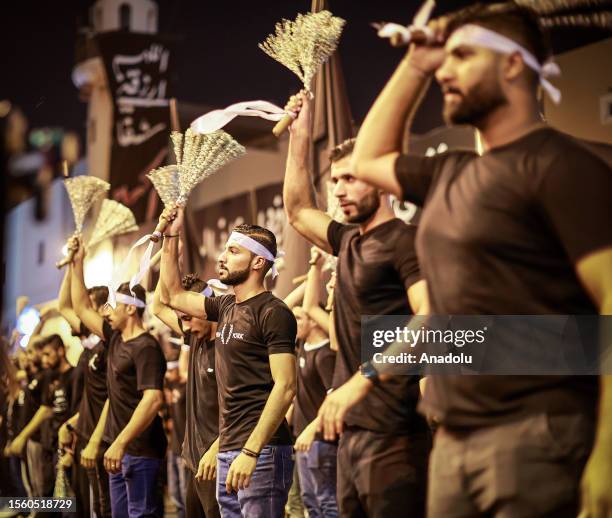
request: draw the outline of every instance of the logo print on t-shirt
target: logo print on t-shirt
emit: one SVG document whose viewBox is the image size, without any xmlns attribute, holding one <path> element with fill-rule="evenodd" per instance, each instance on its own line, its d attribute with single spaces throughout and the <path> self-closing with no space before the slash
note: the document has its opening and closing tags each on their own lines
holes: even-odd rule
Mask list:
<svg viewBox="0 0 612 518">
<path fill-rule="evenodd" d="M 98 370 L 97 359 L 98 361 L 98 353 L 95 353 L 90 359 L 88 365 L 91 371 L 95 371 L 94 372 Z"/>
<path fill-rule="evenodd" d="M 223 345 L 227 345 L 231 338 L 242 340 L 244 339 L 244 333 L 233 333 L 234 325 L 232 324 L 229 325 L 229 331 L 226 337 L 225 331 L 228 324 L 224 324 L 220 332 L 218 330 L 215 336 L 219 337 Z"/>
<path fill-rule="evenodd" d="M 304 368 L 306 364 L 305 358 L 304 357 L 300 357 L 299 360 L 299 364 L 300 368 Z"/>
<path fill-rule="evenodd" d="M 225 332 L 227 325 L 228 324 L 224 324 L 221 330 L 220 334 L 220 338 L 223 345 L 228 345 L 229 341 L 231 338 L 233 330 L 233 324 L 230 324 L 229 329 L 229 331 L 226 338 L 225 336 Z"/>
</svg>

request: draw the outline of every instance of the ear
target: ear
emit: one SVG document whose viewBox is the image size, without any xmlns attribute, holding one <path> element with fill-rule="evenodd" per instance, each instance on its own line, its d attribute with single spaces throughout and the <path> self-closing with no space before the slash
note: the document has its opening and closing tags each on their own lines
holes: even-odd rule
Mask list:
<svg viewBox="0 0 612 518">
<path fill-rule="evenodd" d="M 502 71 L 505 79 L 512 81 L 514 80 L 524 72 L 526 65 L 522 57 L 517 51 L 504 57 L 504 59 L 502 67 Z"/>
<path fill-rule="evenodd" d="M 136 312 L 137 309 L 136 306 L 132 305 L 127 305 L 126 308 L 127 313 L 129 316 L 133 316 Z"/>
<path fill-rule="evenodd" d="M 264 268 L 266 263 L 266 259 L 264 257 L 260 256 L 255 256 L 252 261 L 251 265 L 253 270 L 260 270 Z"/>
</svg>

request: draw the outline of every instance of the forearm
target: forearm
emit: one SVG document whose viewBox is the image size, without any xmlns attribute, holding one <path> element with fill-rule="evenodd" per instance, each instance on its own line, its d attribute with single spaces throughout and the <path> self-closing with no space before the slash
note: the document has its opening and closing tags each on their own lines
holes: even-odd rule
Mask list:
<svg viewBox="0 0 612 518">
<path fill-rule="evenodd" d="M 301 209 L 306 208 L 316 209 L 317 207 L 314 186 L 309 171 L 308 162 L 310 141 L 310 137 L 303 136 L 298 138 L 290 137 L 290 139 L 283 190 L 283 198 L 289 221 L 294 221 Z"/>
<path fill-rule="evenodd" d="M 354 174 L 358 174 L 360 166 L 366 161 L 374 160 L 392 152 L 401 152 L 404 132 L 419 105 L 421 99 L 430 83 L 430 77 L 422 72 L 411 64 L 409 56 L 405 56 L 368 113 L 359 131 L 353 154 Z"/>
<path fill-rule="evenodd" d="M 178 262 L 178 238 L 164 238 L 162 248 L 162 256 L 160 268 L 160 281 L 163 285 L 167 293 L 168 300 L 166 302 L 170 304 L 172 296 L 176 295 L 183 291 L 181 283 Z"/>
<path fill-rule="evenodd" d="M 263 447 L 267 445 L 270 440 L 283 421 L 295 395 L 295 388 L 291 385 L 275 383 L 266 403 L 265 407 L 255 428 L 251 434 L 244 447 L 255 452 L 260 452 Z"/>
<path fill-rule="evenodd" d="M 179 374 L 182 379 L 186 380 L 188 377 L 189 353 L 189 347 L 185 345 L 181 345 L 181 350 L 179 356 Z"/>
<path fill-rule="evenodd" d="M 151 392 L 145 391 L 141 400 L 134 411 L 128 423 L 125 427 L 119 434 L 115 440 L 126 447 L 148 427 L 153 421 L 163 403 L 163 397 L 161 391 L 153 390 Z"/>
<path fill-rule="evenodd" d="M 106 421 L 108 413 L 109 403 L 108 399 L 107 399 L 104 406 L 95 428 L 88 442 L 91 444 L 100 445 L 103 435 Z"/>
<path fill-rule="evenodd" d="M 45 406 L 41 406 L 37 411 L 33 417 L 23 430 L 19 434 L 19 439 L 26 440 L 34 434 L 40 427 L 45 421 L 52 417 L 53 411 L 51 407 Z"/>
<path fill-rule="evenodd" d="M 78 307 L 90 307 L 90 302 L 84 280 L 84 273 L 83 262 L 79 261 L 76 261 L 72 267 L 71 292 L 72 301 L 78 312 Z"/>
<path fill-rule="evenodd" d="M 303 306 L 304 311 L 308 312 L 315 307 L 319 307 L 320 298 L 321 268 L 319 264 L 315 264 L 310 266 L 308 273 L 304 295 Z"/>
</svg>

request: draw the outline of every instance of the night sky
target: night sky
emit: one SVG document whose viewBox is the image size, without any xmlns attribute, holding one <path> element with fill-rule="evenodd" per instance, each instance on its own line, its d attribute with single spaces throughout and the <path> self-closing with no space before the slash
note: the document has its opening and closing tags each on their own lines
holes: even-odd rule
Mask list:
<svg viewBox="0 0 612 518">
<path fill-rule="evenodd" d="M 293 74 L 263 53 L 257 46 L 273 30 L 275 22 L 283 17 L 294 18 L 296 13 L 310 10 L 310 0 L 229 0 L 225 1 L 193 0 L 159 0 L 160 32 L 176 36 L 174 60 L 175 96 L 180 100 L 221 107 L 242 100 L 265 99 L 283 105 L 289 95 L 299 89 L 300 83 Z M 77 91 L 70 78 L 74 60 L 75 39 L 79 27 L 87 23 L 88 8 L 94 2 L 70 0 L 43 1 L 23 0 L 3 4 L 1 41 L 2 77 L 0 84 L 0 99 L 7 98 L 22 108 L 29 120 L 31 127 L 57 125 L 84 134 L 86 106 L 78 100 Z M 386 42 L 378 38 L 368 23 L 382 20 L 408 23 L 421 3 L 411 0 L 330 0 L 331 10 L 348 21 L 339 47 L 354 119 L 360 122 L 404 52 L 390 47 Z M 607 36 L 602 30 L 566 30 L 555 33 L 553 41 L 558 52 Z M 462 1 L 439 0 L 436 14 L 453 10 L 469 3 Z M 437 115 L 415 130 L 427 131 L 427 124 L 438 125 Z"/>
</svg>

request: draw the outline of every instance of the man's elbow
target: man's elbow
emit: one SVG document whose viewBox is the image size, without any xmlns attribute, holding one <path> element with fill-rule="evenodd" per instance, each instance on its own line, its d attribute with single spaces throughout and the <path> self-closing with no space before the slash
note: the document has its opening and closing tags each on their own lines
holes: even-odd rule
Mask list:
<svg viewBox="0 0 612 518">
<path fill-rule="evenodd" d="M 280 382 L 283 394 L 285 395 L 287 401 L 292 402 L 296 395 L 297 391 L 297 383 L 295 378 L 284 380 Z"/>
<path fill-rule="evenodd" d="M 163 394 L 161 390 L 151 390 L 148 394 L 147 403 L 150 409 L 156 413 L 163 408 L 164 402 Z"/>
</svg>

